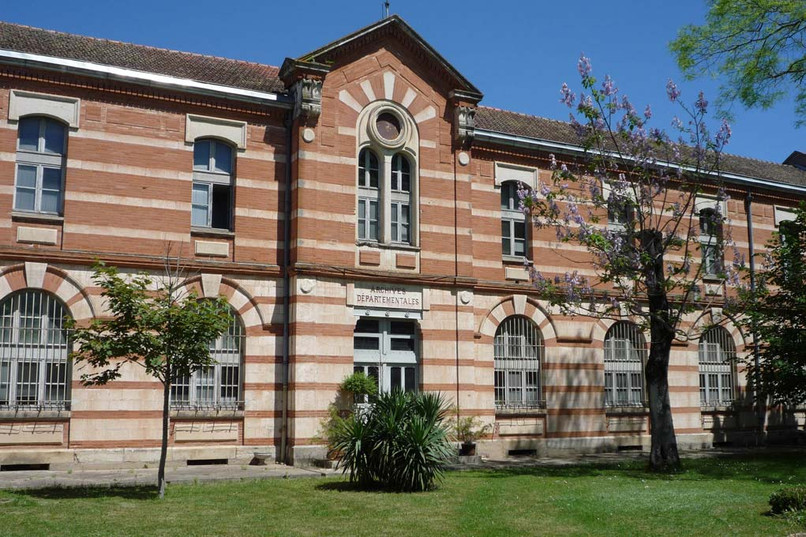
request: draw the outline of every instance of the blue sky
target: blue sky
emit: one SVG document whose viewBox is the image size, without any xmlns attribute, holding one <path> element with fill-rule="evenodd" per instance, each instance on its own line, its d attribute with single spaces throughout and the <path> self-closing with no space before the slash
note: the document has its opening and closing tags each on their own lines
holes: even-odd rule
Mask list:
<svg viewBox="0 0 806 537">
<path fill-rule="evenodd" d="M 597 79 L 609 73 L 640 111 L 649 103 L 654 111 L 653 126 L 668 128 L 677 110 L 666 102 L 665 84 L 672 77 L 683 89 L 683 98 L 691 102 L 701 88 L 712 102 L 716 99 L 717 82 L 705 79 L 684 82 L 666 46 L 683 24 L 703 22 L 706 0 L 589 1 L 585 0 L 552 2 L 517 0 L 477 1 L 391 0 L 391 12 L 401 16 L 466 77 L 486 94 L 481 104 L 556 119 L 568 119 L 568 109 L 559 102 L 559 89 L 565 81 L 578 93 L 577 59 L 582 51 L 591 58 Z M 286 56 L 299 56 L 381 18 L 381 0 L 310 0 L 303 2 L 250 1 L 228 2 L 201 0 L 191 2 L 140 0 L 130 2 L 85 0 L 75 2 L 40 0 L 36 2 L 6 2 L 0 14 L 2 20 L 92 36 L 265 63 L 279 66 Z M 792 99 L 767 111 L 746 111 L 734 105 L 733 137 L 727 152 L 781 163 L 795 149 L 806 152 L 806 129 L 795 129 Z"/>
</svg>

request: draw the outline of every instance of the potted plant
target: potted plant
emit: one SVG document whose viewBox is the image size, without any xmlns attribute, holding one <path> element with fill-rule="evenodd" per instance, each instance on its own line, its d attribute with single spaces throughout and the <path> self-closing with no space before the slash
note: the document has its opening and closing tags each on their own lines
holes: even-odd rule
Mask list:
<svg viewBox="0 0 806 537">
<path fill-rule="evenodd" d="M 461 443 L 459 456 L 475 456 L 476 452 L 476 440 L 484 435 L 492 427 L 488 424 L 483 424 L 479 419 L 474 416 L 458 417 L 454 425 L 455 438 Z"/>
</svg>

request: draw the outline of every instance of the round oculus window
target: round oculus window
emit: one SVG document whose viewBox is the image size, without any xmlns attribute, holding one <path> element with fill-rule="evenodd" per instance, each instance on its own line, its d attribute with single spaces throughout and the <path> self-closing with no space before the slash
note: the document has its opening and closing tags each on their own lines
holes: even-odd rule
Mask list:
<svg viewBox="0 0 806 537">
<path fill-rule="evenodd" d="M 400 120 L 393 114 L 389 112 L 384 112 L 379 114 L 376 120 L 376 127 L 378 135 L 386 141 L 393 141 L 398 139 L 401 133 L 401 127 Z"/>
</svg>

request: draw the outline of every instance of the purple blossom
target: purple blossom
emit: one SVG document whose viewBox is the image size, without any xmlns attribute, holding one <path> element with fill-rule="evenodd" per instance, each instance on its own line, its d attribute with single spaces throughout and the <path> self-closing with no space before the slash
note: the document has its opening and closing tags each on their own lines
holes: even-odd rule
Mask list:
<svg viewBox="0 0 806 537">
<path fill-rule="evenodd" d="M 562 98 L 561 96 L 560 102 L 564 104 L 570 108 L 575 103 L 576 97 L 575 93 L 571 91 L 567 84 L 563 82 L 562 86 L 561 91 Z"/>
<path fill-rule="evenodd" d="M 731 128 L 727 120 L 723 119 L 720 127 L 719 131 L 716 136 L 716 143 L 720 146 L 726 145 L 729 141 L 732 134 Z"/>
<path fill-rule="evenodd" d="M 619 90 L 615 86 L 613 81 L 609 75 L 606 75 L 604 80 L 602 84 L 602 93 L 606 96 L 610 96 L 615 94 Z"/>
<path fill-rule="evenodd" d="M 704 98 L 704 94 L 701 90 L 698 95 L 698 98 L 695 103 L 695 106 L 698 111 L 702 113 L 707 113 L 708 101 Z"/>
<path fill-rule="evenodd" d="M 681 94 L 681 92 L 676 85 L 673 80 L 669 79 L 667 82 L 666 87 L 667 96 L 671 102 L 675 102 Z"/>
<path fill-rule="evenodd" d="M 647 120 L 651 119 L 652 115 L 652 111 L 650 105 L 647 105 L 644 111 L 644 116 Z"/>
<path fill-rule="evenodd" d="M 592 69 L 590 59 L 581 54 L 578 63 L 578 71 L 581 77 L 587 77 L 591 73 Z"/>
</svg>

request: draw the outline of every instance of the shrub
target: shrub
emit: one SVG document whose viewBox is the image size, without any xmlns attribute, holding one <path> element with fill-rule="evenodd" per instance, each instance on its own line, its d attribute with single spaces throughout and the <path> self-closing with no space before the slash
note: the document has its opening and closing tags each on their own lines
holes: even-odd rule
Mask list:
<svg viewBox="0 0 806 537">
<path fill-rule="evenodd" d="M 789 512 L 806 510 L 806 486 L 796 486 L 784 488 L 774 493 L 770 496 L 769 502 L 771 507 L 772 514 L 781 514 Z"/>
<path fill-rule="evenodd" d="M 489 424 L 483 424 L 480 420 L 473 416 L 459 417 L 453 426 L 454 430 L 454 435 L 457 440 L 463 443 L 473 443 L 479 438 L 485 435 L 491 427 Z"/>
<path fill-rule="evenodd" d="M 346 394 L 351 394 L 353 397 L 365 395 L 374 396 L 377 392 L 377 381 L 375 378 L 367 376 L 364 372 L 358 371 L 346 377 L 339 386 L 340 391 Z"/>
<path fill-rule="evenodd" d="M 344 472 L 350 472 L 350 480 L 366 485 L 375 484 L 401 491 L 420 491 L 432 489 L 442 479 L 444 467 L 453 451 L 449 441 L 449 428 L 446 422 L 447 407 L 442 397 L 436 394 L 413 394 L 396 391 L 389 394 L 381 394 L 371 407 L 359 415 L 353 414 L 340 422 L 331 443 L 331 451 L 339 459 Z"/>
</svg>

